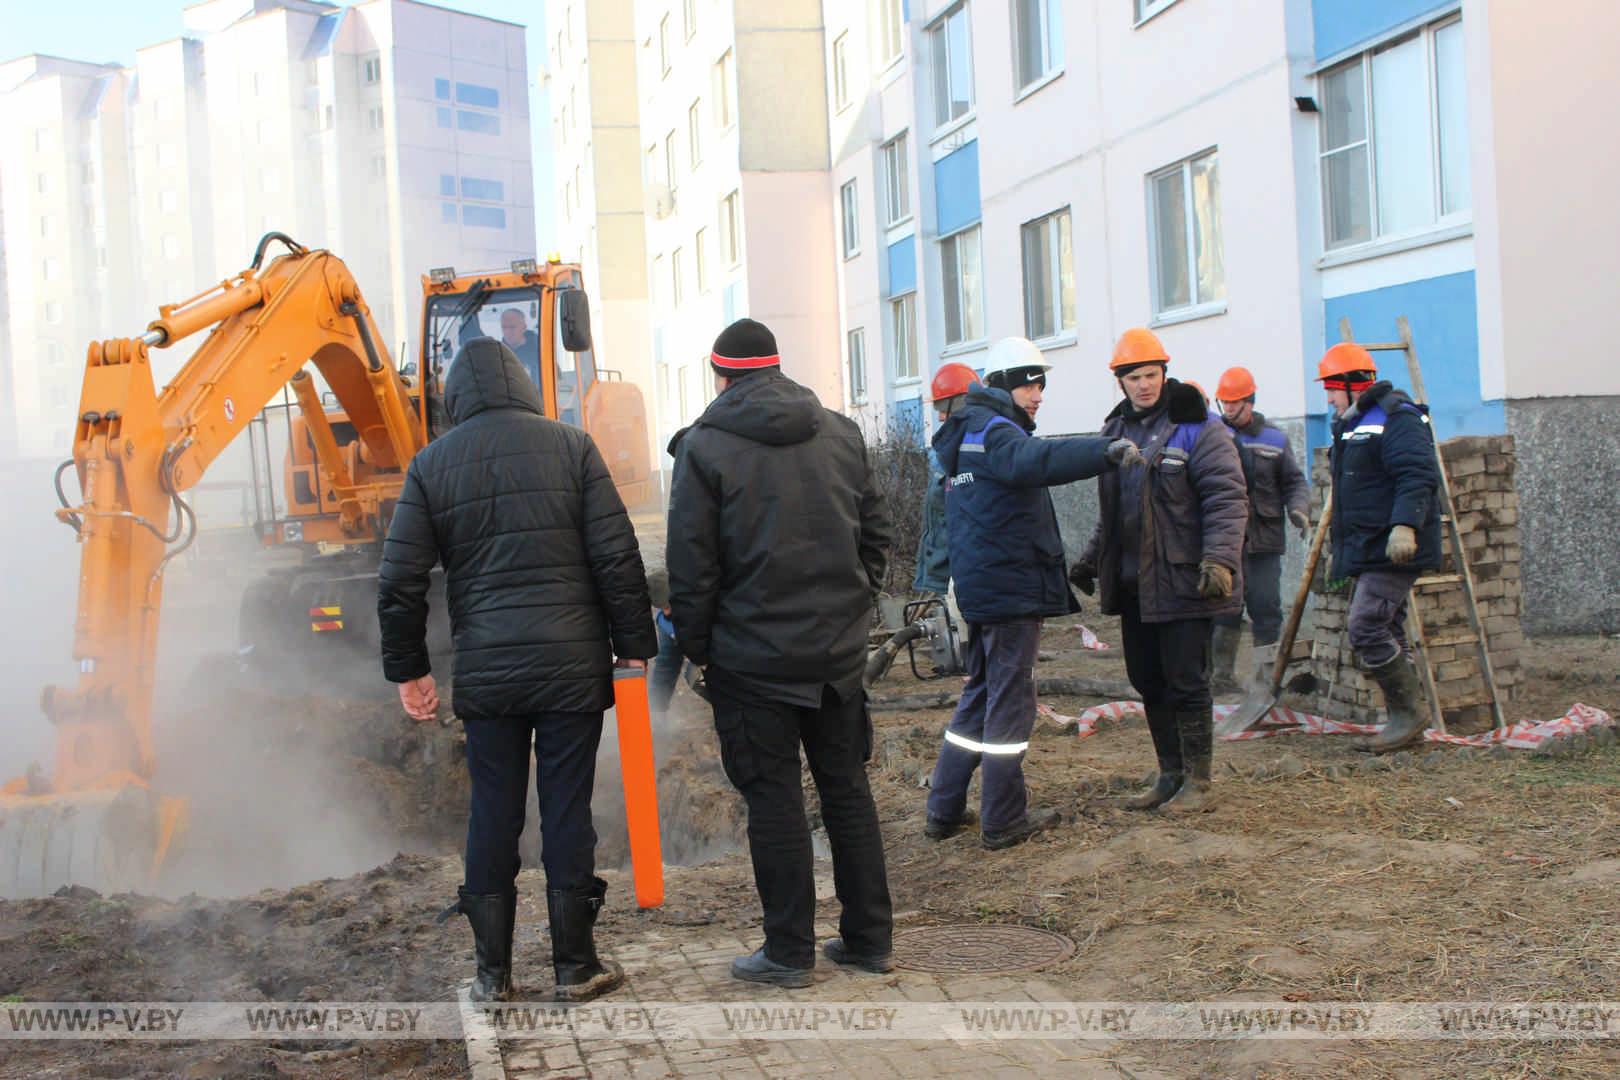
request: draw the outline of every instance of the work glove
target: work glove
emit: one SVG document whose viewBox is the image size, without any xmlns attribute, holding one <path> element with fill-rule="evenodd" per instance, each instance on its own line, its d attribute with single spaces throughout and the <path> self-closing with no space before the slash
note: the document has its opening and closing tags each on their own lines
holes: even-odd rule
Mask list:
<svg viewBox="0 0 1620 1080">
<path fill-rule="evenodd" d="M 1086 563 L 1077 563 L 1069 570 L 1069 579 L 1072 584 L 1087 596 L 1093 595 L 1096 587 L 1096 568 Z"/>
<path fill-rule="evenodd" d="M 1289 509 L 1288 514 L 1289 519 L 1297 529 L 1302 540 L 1308 536 L 1310 523 L 1306 512 L 1296 509 Z"/>
<path fill-rule="evenodd" d="M 1117 439 L 1109 444 L 1105 452 L 1105 460 L 1114 465 L 1123 468 L 1143 464 L 1145 460 L 1136 444 L 1128 439 Z"/>
<path fill-rule="evenodd" d="M 1222 600 L 1231 596 L 1233 585 L 1232 571 L 1217 563 L 1206 559 L 1200 565 L 1199 593 L 1206 600 Z"/>
<path fill-rule="evenodd" d="M 1417 553 L 1417 541 L 1414 530 L 1410 525 L 1396 525 L 1391 528 L 1386 547 L 1386 554 L 1390 561 L 1398 565 L 1404 565 L 1412 561 Z"/>
</svg>

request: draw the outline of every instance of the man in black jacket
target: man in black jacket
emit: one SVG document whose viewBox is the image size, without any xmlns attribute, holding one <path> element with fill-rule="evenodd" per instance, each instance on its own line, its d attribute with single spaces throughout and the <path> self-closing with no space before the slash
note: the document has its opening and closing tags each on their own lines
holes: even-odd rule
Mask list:
<svg viewBox="0 0 1620 1080">
<path fill-rule="evenodd" d="M 1428 411 L 1386 381 L 1379 381 L 1371 353 L 1356 344 L 1343 342 L 1329 348 L 1319 364 L 1319 375 L 1334 415 L 1330 460 L 1333 478 L 1332 574 L 1356 579 L 1346 629 L 1361 666 L 1380 685 L 1389 723 L 1360 748 L 1381 753 L 1397 750 L 1421 739 L 1429 720 L 1419 676 L 1408 654 L 1404 627 L 1410 590 L 1423 571 L 1440 568 L 1442 558 L 1437 494 L 1439 474 Z"/>
<path fill-rule="evenodd" d="M 378 577 L 383 666 L 413 718 L 432 721 L 438 703 L 425 638 L 430 571 L 443 563 L 453 632 L 455 710 L 465 725 L 472 796 L 463 887 L 451 912 L 465 913 L 474 930 L 477 959 L 474 999 L 504 999 L 510 995 L 519 836 L 524 826 L 529 753 L 534 752 L 557 999 L 585 1001 L 620 986 L 623 971 L 596 955 L 592 929 L 607 887 L 594 873 L 595 834 L 589 811 L 603 711 L 611 706 L 614 654 L 624 666 L 642 666 L 657 650 L 644 571 L 632 526 L 602 456 L 586 433 L 545 418 L 539 393 L 509 346 L 485 337 L 462 347 L 447 377 L 445 405 L 455 426 L 413 458 L 389 530 Z"/>
<path fill-rule="evenodd" d="M 892 970 L 892 913 L 877 817 L 865 770 L 873 738 L 861 682 L 872 611 L 886 568 L 892 526 L 872 482 L 861 433 L 852 421 L 821 406 L 814 393 L 781 375 L 776 340 L 764 325 L 744 318 L 721 332 L 710 358 L 722 390 L 697 421 L 675 436 L 667 557 L 671 610 L 680 649 L 705 672 L 725 772 L 747 801 L 750 851 L 764 911 L 765 946 L 730 965 L 734 978 L 791 987 L 809 986 L 815 961 L 813 854 L 801 783 L 801 743 L 816 785 L 832 851 L 836 893 L 842 905 L 840 935 L 822 949 L 835 962 L 877 972 Z"/>
</svg>

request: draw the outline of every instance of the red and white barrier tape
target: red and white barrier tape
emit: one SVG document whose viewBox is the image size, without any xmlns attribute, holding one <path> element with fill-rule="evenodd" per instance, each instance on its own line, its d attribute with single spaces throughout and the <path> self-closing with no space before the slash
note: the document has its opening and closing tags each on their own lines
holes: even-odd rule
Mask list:
<svg viewBox="0 0 1620 1080">
<path fill-rule="evenodd" d="M 1522 721 L 1505 728 L 1467 736 L 1445 734 L 1432 729 L 1425 732 L 1425 741 L 1465 746 L 1485 747 L 1499 745 L 1522 749 L 1534 749 L 1551 740 L 1615 724 L 1613 719 L 1606 711 L 1576 702 L 1563 717 L 1549 721 Z M 1221 737 L 1226 741 L 1242 741 L 1287 734 L 1373 734 L 1381 726 L 1338 721 L 1278 706 L 1269 712 L 1254 729 Z M 1092 735 L 1103 721 L 1120 721 L 1129 716 L 1143 716 L 1143 706 L 1138 702 L 1119 701 L 1088 708 L 1076 717 L 1060 714 L 1042 703 L 1036 707 L 1041 718 L 1060 727 L 1073 727 L 1078 738 Z M 1213 709 L 1217 721 L 1239 706 L 1219 705 Z"/>
<path fill-rule="evenodd" d="M 1079 632 L 1081 648 L 1090 651 L 1108 651 L 1113 647 L 1102 640 L 1086 626 L 1076 623 L 1068 629 Z"/>
</svg>

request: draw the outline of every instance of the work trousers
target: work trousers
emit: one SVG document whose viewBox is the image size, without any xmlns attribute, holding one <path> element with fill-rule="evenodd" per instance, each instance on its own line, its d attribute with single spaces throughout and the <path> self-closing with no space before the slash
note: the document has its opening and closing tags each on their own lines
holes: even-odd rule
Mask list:
<svg viewBox="0 0 1620 1080">
<path fill-rule="evenodd" d="M 1362 573 L 1355 580 L 1347 622 L 1347 636 L 1364 670 L 1381 667 L 1409 649 L 1405 625 L 1410 592 L 1421 570 L 1374 570 Z"/>
<path fill-rule="evenodd" d="M 541 860 L 549 890 L 583 888 L 592 884 L 596 838 L 591 813 L 596 757 L 604 720 L 601 713 L 553 712 L 524 716 L 464 721 L 467 738 L 466 754 L 471 783 L 471 802 L 465 860 L 465 888 L 475 894 L 511 892 L 520 866 L 519 841 L 525 822 L 531 749 L 535 760 L 542 846 Z"/>
<path fill-rule="evenodd" d="M 958 822 L 964 816 L 968 786 L 975 769 L 982 767 L 980 823 L 984 833 L 1002 832 L 1022 823 L 1027 815 L 1027 791 L 1021 766 L 1035 722 L 1036 699 L 1033 674 L 1043 620 L 1033 618 L 1002 623 L 969 623 L 965 649 L 966 682 L 956 710 L 948 726 L 932 778 L 927 805 L 927 816 L 941 822 Z"/>
<path fill-rule="evenodd" d="M 656 715 L 665 713 L 671 701 L 685 661 L 673 634 L 666 633 L 661 621 L 654 620 L 657 628 L 658 652 L 653 663 L 648 685 L 650 711 Z"/>
<path fill-rule="evenodd" d="M 1122 642 L 1128 677 L 1150 711 L 1159 705 L 1178 714 L 1210 713 L 1212 708 L 1210 646 L 1212 622 L 1207 618 L 1192 618 L 1153 623 L 1142 622 L 1138 594 L 1122 590 L 1121 597 Z"/>
<path fill-rule="evenodd" d="M 1280 591 L 1282 554 L 1244 554 L 1244 595 L 1245 607 L 1252 625 L 1252 642 L 1257 647 L 1273 644 L 1279 639 L 1283 620 Z M 1215 618 L 1214 624 L 1235 629 L 1241 626 L 1241 612 Z"/>
<path fill-rule="evenodd" d="M 800 760 L 801 745 L 819 796 L 822 817 L 831 847 L 836 895 L 842 906 L 839 932 L 850 951 L 862 955 L 886 955 L 892 951 L 892 911 L 879 823 L 866 771 L 872 748 L 872 729 L 864 695 L 858 690 L 842 702 L 833 688 L 825 687 L 819 709 L 757 699 L 742 701 L 711 690 L 714 717 L 725 773 L 747 802 L 749 843 L 756 885 L 763 906 L 766 956 L 777 963 L 805 969 L 815 964 L 813 847 L 805 809 Z"/>
</svg>

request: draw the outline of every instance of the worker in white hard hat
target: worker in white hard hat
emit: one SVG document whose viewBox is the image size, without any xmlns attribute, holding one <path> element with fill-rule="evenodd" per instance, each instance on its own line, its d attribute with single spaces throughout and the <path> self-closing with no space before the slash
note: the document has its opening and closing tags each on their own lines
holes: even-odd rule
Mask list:
<svg viewBox="0 0 1620 1080">
<path fill-rule="evenodd" d="M 1048 487 L 1089 478 L 1141 459 L 1133 442 L 1096 437 L 1032 438 L 1051 366 L 1033 342 L 1006 337 L 989 348 L 983 385 L 968 389 L 964 404 L 940 426 L 931 444 L 945 472 L 949 563 L 961 612 L 968 626 L 965 655 L 968 680 L 945 735 L 932 779 L 925 830 L 930 839 L 944 840 L 967 825 L 966 796 L 973 771 L 982 764 L 981 838 L 986 849 L 1010 847 L 1058 821 L 1056 810 L 1029 812 L 1021 763 L 1036 716 L 1033 671 L 1043 618 L 1078 612 L 1079 605 L 1066 580 L 1063 546 Z"/>
</svg>

